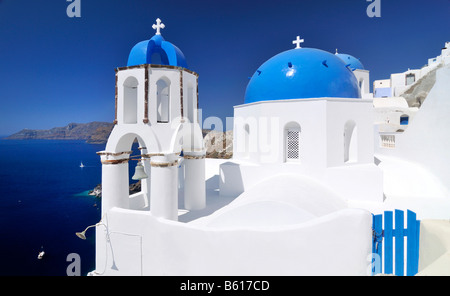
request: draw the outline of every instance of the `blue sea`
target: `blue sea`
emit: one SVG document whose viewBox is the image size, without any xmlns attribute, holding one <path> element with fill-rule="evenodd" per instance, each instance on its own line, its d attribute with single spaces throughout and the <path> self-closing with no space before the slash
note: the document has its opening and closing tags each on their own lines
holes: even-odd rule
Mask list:
<svg viewBox="0 0 450 296">
<path fill-rule="evenodd" d="M 104 150 L 105 145 L 88 144 L 82 141 L 38 140 L 0 140 L 0 275 L 23 276 L 66 276 L 66 270 L 73 261 L 67 261 L 67 256 L 73 252 L 80 256 L 81 275 L 85 275 L 95 268 L 95 229 L 90 229 L 86 234 L 88 240 L 81 240 L 74 234 L 101 220 L 101 200 L 86 193 L 101 182 L 101 168 L 100 157 L 95 153 Z M 42 260 L 36 259 L 42 248 L 46 253 Z M 86 167 L 80 168 L 81 161 Z"/>
</svg>

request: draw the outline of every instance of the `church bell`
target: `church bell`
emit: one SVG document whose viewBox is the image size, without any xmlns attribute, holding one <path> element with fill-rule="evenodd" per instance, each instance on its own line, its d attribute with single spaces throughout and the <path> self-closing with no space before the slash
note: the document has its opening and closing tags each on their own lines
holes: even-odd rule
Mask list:
<svg viewBox="0 0 450 296">
<path fill-rule="evenodd" d="M 148 178 L 148 175 L 145 173 L 144 168 L 141 162 L 142 161 L 139 161 L 135 169 L 135 173 L 132 178 L 134 180 L 139 180 Z"/>
</svg>

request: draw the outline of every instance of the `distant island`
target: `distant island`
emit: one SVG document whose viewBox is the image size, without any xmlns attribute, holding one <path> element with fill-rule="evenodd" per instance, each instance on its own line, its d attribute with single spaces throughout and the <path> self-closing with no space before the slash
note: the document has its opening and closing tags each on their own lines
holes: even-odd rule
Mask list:
<svg viewBox="0 0 450 296">
<path fill-rule="evenodd" d="M 32 140 L 36 139 L 55 140 L 84 140 L 90 144 L 105 144 L 107 141 L 114 127 L 114 123 L 102 122 L 92 122 L 88 123 L 71 123 L 63 127 L 57 127 L 47 130 L 42 130 L 24 129 L 16 133 L 5 138 L 7 140 Z M 217 158 L 228 159 L 232 157 L 233 143 L 233 132 L 231 131 L 223 132 L 211 130 L 203 129 L 203 134 L 207 158 Z"/>
<path fill-rule="evenodd" d="M 58 140 L 84 140 L 88 143 L 93 144 L 105 144 L 114 126 L 114 123 L 102 122 L 92 122 L 88 123 L 71 123 L 63 127 L 57 127 L 47 130 L 42 130 L 24 129 L 3 139 L 12 140 L 30 140 L 35 139 Z"/>
</svg>

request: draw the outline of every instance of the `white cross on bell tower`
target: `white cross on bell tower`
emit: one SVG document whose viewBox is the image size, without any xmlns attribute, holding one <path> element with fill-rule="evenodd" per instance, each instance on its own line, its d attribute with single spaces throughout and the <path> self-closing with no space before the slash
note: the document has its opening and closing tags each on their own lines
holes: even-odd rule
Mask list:
<svg viewBox="0 0 450 296">
<path fill-rule="evenodd" d="M 161 35 L 160 30 L 160 29 L 164 29 L 165 27 L 165 26 L 158 17 L 156 20 L 156 23 L 158 24 L 153 24 L 152 28 L 156 30 L 156 35 Z"/>
<path fill-rule="evenodd" d="M 296 37 L 298 38 L 291 43 L 296 44 L 296 49 L 301 48 L 300 44 L 304 42 L 304 39 L 300 39 L 300 36 L 298 36 Z"/>
</svg>

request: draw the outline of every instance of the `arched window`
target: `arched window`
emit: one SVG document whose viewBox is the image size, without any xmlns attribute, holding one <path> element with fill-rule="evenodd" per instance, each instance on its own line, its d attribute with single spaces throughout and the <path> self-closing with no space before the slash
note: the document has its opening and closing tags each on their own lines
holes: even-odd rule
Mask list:
<svg viewBox="0 0 450 296">
<path fill-rule="evenodd" d="M 244 157 L 249 157 L 250 143 L 250 133 L 249 124 L 245 124 L 244 129 L 244 150 Z"/>
<path fill-rule="evenodd" d="M 154 47 L 153 47 L 151 52 L 149 52 L 150 60 L 146 62 L 149 64 L 160 65 L 169 65 L 169 61 L 168 57 L 166 53 L 162 48 Z"/>
<path fill-rule="evenodd" d="M 123 85 L 124 89 L 123 102 L 123 119 L 125 124 L 137 124 L 137 111 L 138 89 L 138 81 L 135 77 L 129 76 L 125 81 Z"/>
<path fill-rule="evenodd" d="M 291 122 L 286 125 L 284 130 L 285 154 L 285 162 L 296 161 L 300 161 L 300 148 L 301 132 L 301 128 L 299 124 L 295 122 Z"/>
<path fill-rule="evenodd" d="M 170 118 L 170 83 L 163 78 L 159 80 L 158 80 L 156 84 L 157 84 L 157 122 L 160 123 L 168 123 Z"/>
<path fill-rule="evenodd" d="M 361 93 L 364 93 L 365 83 L 364 79 L 362 77 L 359 81 L 359 87 L 361 91 Z"/>
<path fill-rule="evenodd" d="M 350 121 L 347 121 L 344 127 L 344 162 L 357 162 L 358 151 L 357 128 L 356 123 L 352 120 L 348 120 Z"/>
<path fill-rule="evenodd" d="M 194 110 L 196 107 L 196 105 L 194 103 L 194 90 L 192 86 L 193 85 L 189 85 L 187 89 L 187 95 L 186 110 L 185 112 L 186 116 L 190 123 L 193 123 L 194 121 Z"/>
</svg>

